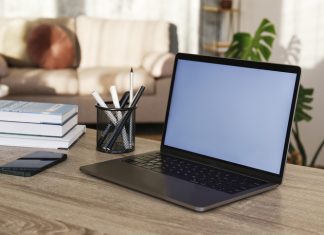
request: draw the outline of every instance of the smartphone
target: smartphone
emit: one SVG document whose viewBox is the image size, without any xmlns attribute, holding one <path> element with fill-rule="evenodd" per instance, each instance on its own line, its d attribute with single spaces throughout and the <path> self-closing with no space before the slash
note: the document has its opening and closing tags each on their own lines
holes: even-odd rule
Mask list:
<svg viewBox="0 0 324 235">
<path fill-rule="evenodd" d="M 37 151 L 15 160 L 4 165 L 0 166 L 0 173 L 14 175 L 18 176 L 29 177 L 34 175 L 46 169 L 63 161 L 67 159 L 67 155 L 63 153 L 59 153 L 43 151 Z"/>
</svg>

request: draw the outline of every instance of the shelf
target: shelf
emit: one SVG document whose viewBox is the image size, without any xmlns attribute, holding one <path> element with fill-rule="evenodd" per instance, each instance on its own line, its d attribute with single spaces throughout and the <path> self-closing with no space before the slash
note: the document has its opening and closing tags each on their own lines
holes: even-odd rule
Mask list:
<svg viewBox="0 0 324 235">
<path fill-rule="evenodd" d="M 202 46 L 217 48 L 227 48 L 229 47 L 231 42 L 223 41 L 221 42 L 216 42 L 206 43 Z"/>
<path fill-rule="evenodd" d="M 212 6 L 211 6 L 206 5 L 202 7 L 203 10 L 209 12 L 215 13 L 228 12 L 234 13 L 235 12 L 239 12 L 239 9 L 233 8 L 224 8 Z"/>
<path fill-rule="evenodd" d="M 214 42 L 210 43 L 206 43 L 202 45 L 204 46 L 202 46 L 204 50 L 206 50 L 210 52 L 216 53 L 217 52 L 222 52 L 222 53 L 226 51 L 229 47 L 230 46 L 230 42 Z"/>
<path fill-rule="evenodd" d="M 223 1 L 209 1 L 205 0 L 201 1 L 200 14 L 201 14 L 200 19 L 200 32 L 199 51 L 202 53 L 218 55 L 222 56 L 227 51 L 230 46 L 232 39 L 233 35 L 240 30 L 241 6 L 241 0 Z"/>
</svg>

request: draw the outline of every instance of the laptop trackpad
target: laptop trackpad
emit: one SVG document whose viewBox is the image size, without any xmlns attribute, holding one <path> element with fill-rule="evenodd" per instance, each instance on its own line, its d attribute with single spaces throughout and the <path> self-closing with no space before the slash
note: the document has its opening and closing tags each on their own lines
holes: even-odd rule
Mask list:
<svg viewBox="0 0 324 235">
<path fill-rule="evenodd" d="M 81 167 L 80 170 L 85 173 L 107 181 L 113 182 L 132 189 L 169 201 L 188 207 L 191 207 L 196 209 L 203 208 L 213 205 L 219 202 L 223 202 L 233 197 L 232 195 L 208 188 L 173 177 L 166 175 L 154 172 L 153 171 L 131 165 L 124 162 L 120 159 L 115 160 L 103 162 Z"/>
</svg>

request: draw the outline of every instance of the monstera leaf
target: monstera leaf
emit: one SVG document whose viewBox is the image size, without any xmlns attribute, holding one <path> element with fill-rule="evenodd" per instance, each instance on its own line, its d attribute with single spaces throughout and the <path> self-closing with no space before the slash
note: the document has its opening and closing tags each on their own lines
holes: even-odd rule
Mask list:
<svg viewBox="0 0 324 235">
<path fill-rule="evenodd" d="M 254 36 L 252 37 L 249 33 L 241 32 L 235 34 L 229 48 L 225 53 L 225 57 L 257 61 L 268 61 L 271 55 L 272 45 L 276 35 L 275 28 L 273 24 L 268 19 L 263 19 L 261 23 L 256 31 Z M 307 155 L 304 146 L 302 142 L 298 125 L 299 121 L 310 121 L 312 118 L 309 112 L 312 108 L 311 104 L 313 100 L 313 96 L 314 88 L 304 88 L 301 84 L 300 86 L 297 101 L 294 119 L 294 125 L 292 129 L 292 133 L 295 141 L 295 143 L 290 142 L 289 147 L 289 151 L 291 155 L 292 162 L 296 163 L 293 157 L 296 156 L 300 157 L 300 161 L 302 165 L 307 165 Z M 288 49 L 291 50 L 292 54 L 289 53 L 286 55 L 288 63 L 292 61 L 298 62 L 300 50 L 299 46 L 301 41 L 293 37 Z M 314 166 L 315 162 L 324 146 L 324 140 L 322 140 L 311 161 L 310 166 Z"/>
<path fill-rule="evenodd" d="M 270 57 L 272 45 L 276 34 L 274 25 L 267 19 L 263 19 L 261 23 L 255 33 L 254 38 L 248 33 L 240 33 L 242 32 L 237 33 L 233 36 L 233 40 L 230 45 L 229 49 L 225 52 L 225 56 L 230 58 L 234 58 L 247 60 L 262 61 L 268 61 Z"/>
<path fill-rule="evenodd" d="M 252 36 L 248 33 L 239 32 L 239 33 L 234 34 L 233 39 L 228 49 L 225 53 L 225 57 L 231 58 L 242 59 L 243 59 L 244 55 L 248 54 L 248 50 L 251 44 L 252 40 Z"/>
<path fill-rule="evenodd" d="M 301 85 L 300 84 L 299 92 L 297 100 L 296 109 L 294 119 L 295 122 L 306 121 L 310 121 L 312 118 L 308 112 L 309 111 L 313 108 L 310 105 L 313 100 L 313 95 L 314 89 L 312 88 L 305 88 Z"/>
</svg>

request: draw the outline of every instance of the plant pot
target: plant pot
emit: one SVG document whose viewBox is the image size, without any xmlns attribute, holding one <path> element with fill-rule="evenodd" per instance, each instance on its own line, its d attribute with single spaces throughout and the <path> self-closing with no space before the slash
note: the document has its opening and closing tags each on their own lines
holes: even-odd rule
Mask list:
<svg viewBox="0 0 324 235">
<path fill-rule="evenodd" d="M 298 151 L 294 151 L 294 152 L 288 154 L 287 161 L 289 163 L 297 165 L 303 165 L 302 157 L 300 153 Z"/>
</svg>

